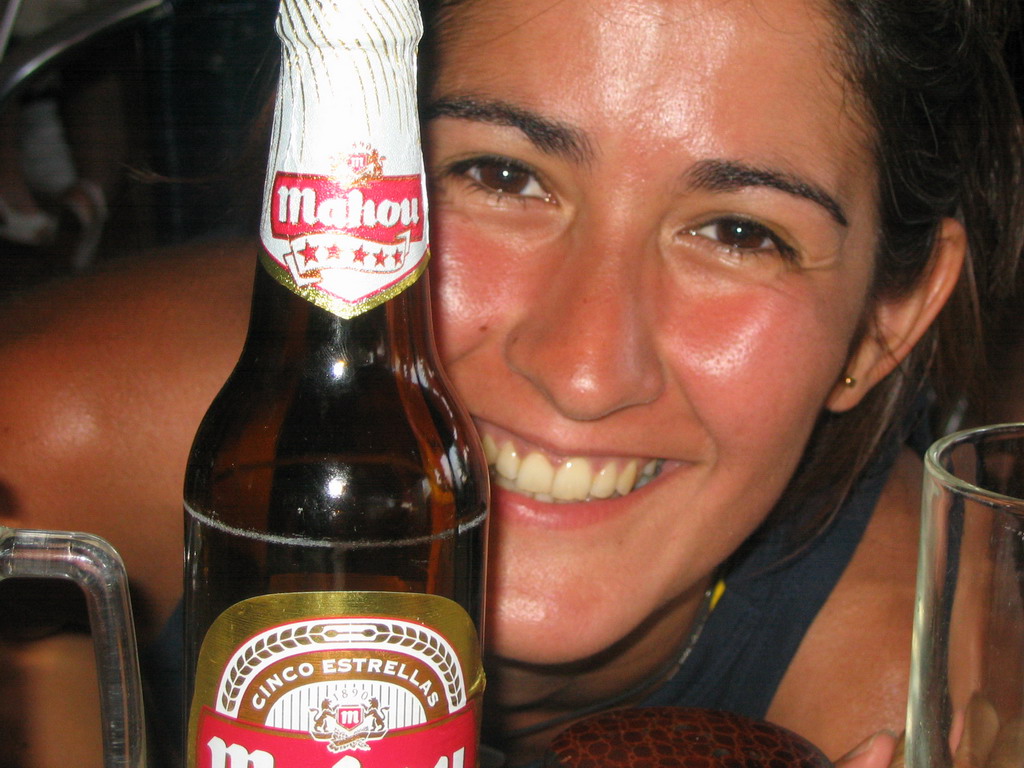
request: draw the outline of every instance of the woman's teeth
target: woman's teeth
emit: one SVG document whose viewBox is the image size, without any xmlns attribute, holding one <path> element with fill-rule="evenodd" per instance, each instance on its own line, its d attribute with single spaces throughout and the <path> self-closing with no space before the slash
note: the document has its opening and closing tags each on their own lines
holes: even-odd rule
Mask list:
<svg viewBox="0 0 1024 768">
<path fill-rule="evenodd" d="M 616 495 L 622 496 L 650 481 L 660 470 L 664 460 L 651 460 L 642 465 L 639 459 L 608 461 L 597 472 L 591 460 L 580 457 L 569 458 L 556 466 L 545 455 L 533 451 L 522 456 L 511 441 L 503 441 L 499 446 L 491 436 L 485 434 L 483 441 L 485 452 L 497 484 L 532 496 L 543 501 L 580 501 L 590 499 L 606 499 Z"/>
</svg>

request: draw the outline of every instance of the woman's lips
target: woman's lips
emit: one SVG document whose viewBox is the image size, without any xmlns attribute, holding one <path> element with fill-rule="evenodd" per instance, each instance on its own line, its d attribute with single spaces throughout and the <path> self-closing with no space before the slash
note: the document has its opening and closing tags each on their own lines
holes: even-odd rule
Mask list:
<svg viewBox="0 0 1024 768">
<path fill-rule="evenodd" d="M 508 435 L 482 428 L 484 449 L 496 484 L 503 488 L 528 496 L 538 501 L 564 503 L 608 499 L 626 495 L 640 488 L 659 474 L 664 464 L 663 459 L 644 459 L 636 457 L 600 458 L 577 456 L 557 456 L 536 448 L 528 448 Z"/>
</svg>

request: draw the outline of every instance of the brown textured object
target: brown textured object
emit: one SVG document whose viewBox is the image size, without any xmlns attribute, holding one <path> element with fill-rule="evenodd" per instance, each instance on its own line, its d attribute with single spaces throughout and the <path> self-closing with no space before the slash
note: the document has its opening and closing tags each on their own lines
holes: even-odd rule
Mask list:
<svg viewBox="0 0 1024 768">
<path fill-rule="evenodd" d="M 831 768 L 831 763 L 815 746 L 795 733 L 776 725 L 721 711 L 673 707 L 653 707 L 615 711 L 580 721 L 564 731 L 553 740 L 543 764 L 547 768 Z"/>
</svg>

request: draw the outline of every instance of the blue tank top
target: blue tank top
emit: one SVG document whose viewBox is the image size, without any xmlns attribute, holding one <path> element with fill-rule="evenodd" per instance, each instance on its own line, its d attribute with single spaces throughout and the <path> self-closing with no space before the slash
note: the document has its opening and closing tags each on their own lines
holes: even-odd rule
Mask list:
<svg viewBox="0 0 1024 768">
<path fill-rule="evenodd" d="M 932 439 L 926 416 L 926 397 L 922 396 L 903 426 L 862 475 L 830 524 L 797 553 L 783 529 L 768 529 L 754 534 L 728 564 L 723 594 L 708 617 L 695 644 L 676 674 L 643 702 L 644 706 L 682 706 L 722 709 L 763 720 L 780 683 L 806 633 L 842 575 L 858 547 L 900 451 L 906 445 L 922 456 Z"/>
<path fill-rule="evenodd" d="M 668 705 L 722 709 L 756 718 L 763 718 L 805 634 L 845 570 L 861 540 L 891 469 L 891 463 L 863 478 L 829 526 L 797 553 L 782 532 L 755 534 L 733 560 L 725 578 L 725 588 L 679 671 L 642 704 L 646 706 Z"/>
</svg>

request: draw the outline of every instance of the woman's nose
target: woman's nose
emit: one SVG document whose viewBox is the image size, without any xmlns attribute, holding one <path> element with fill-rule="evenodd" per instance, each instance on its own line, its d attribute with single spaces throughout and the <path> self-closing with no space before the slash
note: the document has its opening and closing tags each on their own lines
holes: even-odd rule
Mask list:
<svg viewBox="0 0 1024 768">
<path fill-rule="evenodd" d="M 650 297 L 642 295 L 643 282 L 638 259 L 623 258 L 605 243 L 600 252 L 593 250 L 594 238 L 590 238 L 587 245 L 575 247 L 576 254 L 566 254 L 556 271 L 542 280 L 528 311 L 507 336 L 505 354 L 511 368 L 531 382 L 563 415 L 576 420 L 595 420 L 624 409 L 654 401 L 663 390 L 664 381 L 650 321 L 655 316 Z"/>
</svg>

